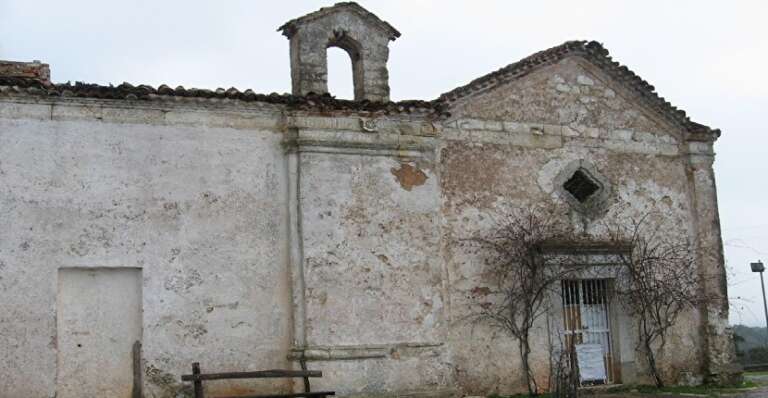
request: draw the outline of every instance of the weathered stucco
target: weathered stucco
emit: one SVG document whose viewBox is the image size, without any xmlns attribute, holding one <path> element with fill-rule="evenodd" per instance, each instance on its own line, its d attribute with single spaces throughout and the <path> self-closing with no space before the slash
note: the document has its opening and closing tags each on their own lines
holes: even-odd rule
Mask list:
<svg viewBox="0 0 768 398">
<path fill-rule="evenodd" d="M 76 309 L 93 299 L 91 291 L 59 287 L 61 269 L 140 270 L 141 320 L 119 319 L 140 329 L 142 386 L 145 397 L 169 398 L 190 394 L 179 378 L 197 360 L 205 372 L 295 367 L 301 357 L 325 374 L 312 385 L 347 395 L 439 395 L 513 393 L 524 389 L 516 341 L 485 324 L 468 322 L 474 307 L 491 289 L 479 249 L 465 240 L 489 230 L 497 219 L 512 210 L 546 205 L 563 214 L 561 222 L 594 241 L 608 240 L 607 225 L 624 225 L 654 209 L 669 239 L 685 239 L 696 246 L 698 272 L 719 277 L 701 288 L 727 298 L 712 164 L 714 136 L 693 135 L 585 58 L 574 54 L 513 79 L 453 98 L 438 112 L 312 108 L 310 96 L 299 110 L 288 105 L 294 99 L 239 101 L 220 93 L 190 98 L 159 91 L 140 100 L 133 93 L 119 99 L 40 96 L 0 84 L 0 220 L 7 227 L 0 232 L 0 392 L 0 396 L 55 397 L 58 373 L 71 367 L 60 344 L 71 344 L 57 324 L 57 306 Z M 672 382 L 720 381 L 733 370 L 726 304 L 693 310 L 675 327 L 665 350 L 659 354 L 665 378 Z M 376 87 L 370 99 L 386 99 L 386 45 L 392 32 L 368 14 L 348 10 L 289 25 L 293 61 L 324 63 L 314 56 L 315 43 L 299 43 L 302 30 L 332 32 L 335 25 L 350 23 L 350 36 L 376 30 L 370 53 L 383 71 L 365 75 Z M 618 307 L 611 319 L 622 382 L 647 382 L 642 356 L 635 352 L 634 322 Z M 545 385 L 549 371 L 549 348 L 563 322 L 555 301 L 552 311 L 534 327 L 533 368 Z M 286 380 L 207 382 L 210 393 L 299 391 L 302 384 Z M 601 181 L 603 189 L 592 207 L 580 207 L 562 185 L 580 167 Z M 322 73 L 292 70 L 299 94 L 325 87 Z M 113 326 L 100 324 L 85 332 L 99 334 Z M 594 272 L 607 265 L 595 259 Z"/>
<path fill-rule="evenodd" d="M 224 367 L 286 366 L 285 354 L 289 345 L 290 301 L 286 261 L 285 220 L 285 168 L 279 134 L 257 128 L 246 130 L 208 126 L 180 126 L 173 123 L 158 124 L 151 121 L 152 109 L 109 109 L 122 112 L 121 120 L 97 120 L 92 114 L 105 111 L 100 104 L 21 104 L 4 101 L 0 104 L 0 145 L 3 223 L 14 228 L 4 228 L 0 245 L 2 312 L 0 352 L 5 359 L 0 366 L 0 395 L 49 397 L 55 394 L 57 337 L 56 331 L 57 269 L 73 267 L 139 267 L 143 274 L 143 339 L 147 396 L 173 396 L 180 387 L 179 374 L 202 356 Z M 178 111 L 174 116 L 183 119 L 189 111 Z"/>
</svg>

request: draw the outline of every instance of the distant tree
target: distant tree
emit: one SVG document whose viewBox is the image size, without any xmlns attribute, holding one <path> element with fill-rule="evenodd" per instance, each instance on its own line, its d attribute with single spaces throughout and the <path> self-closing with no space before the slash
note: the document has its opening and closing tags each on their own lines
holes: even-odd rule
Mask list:
<svg viewBox="0 0 768 398">
<path fill-rule="evenodd" d="M 746 340 L 742 336 L 737 333 L 733 332 L 733 339 L 736 351 L 736 355 L 739 360 L 743 360 L 745 353 L 741 348 L 741 346 Z"/>
<path fill-rule="evenodd" d="M 745 342 L 745 340 L 742 336 L 737 333 L 734 333 L 733 335 L 733 339 L 735 344 L 739 344 Z"/>
<path fill-rule="evenodd" d="M 734 342 L 739 346 L 737 348 L 746 353 L 749 349 L 757 347 L 766 347 L 766 327 L 752 327 L 738 324 L 733 326 L 734 335 L 737 334 L 740 338 Z"/>
</svg>

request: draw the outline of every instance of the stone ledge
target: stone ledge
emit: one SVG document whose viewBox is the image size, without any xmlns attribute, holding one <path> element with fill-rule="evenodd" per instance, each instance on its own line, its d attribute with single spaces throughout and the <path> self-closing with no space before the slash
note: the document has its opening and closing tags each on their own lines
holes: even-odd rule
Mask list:
<svg viewBox="0 0 768 398">
<path fill-rule="evenodd" d="M 424 157 L 424 153 L 433 152 L 437 145 L 437 139 L 425 137 L 403 136 L 397 134 L 379 133 L 369 134 L 346 131 L 336 131 L 306 130 L 300 129 L 288 134 L 283 142 L 286 152 L 309 152 L 351 154 L 371 156 L 383 156 L 417 158 Z"/>
<path fill-rule="evenodd" d="M 394 359 L 399 359 L 405 357 L 412 357 L 424 354 L 432 356 L 439 355 L 437 351 L 445 344 L 441 343 L 429 343 L 410 342 L 406 343 L 402 343 L 383 345 L 330 346 L 310 346 L 302 348 L 292 348 L 288 355 L 288 360 L 298 360 L 303 359 L 311 361 L 346 360 L 377 359 L 389 358 Z"/>
<path fill-rule="evenodd" d="M 286 127 L 304 130 L 344 132 L 353 132 L 376 136 L 378 134 L 382 134 L 421 137 L 433 137 L 439 134 L 441 124 L 436 123 L 422 116 L 397 116 L 393 115 L 374 117 L 366 117 L 354 115 L 303 115 L 299 113 L 291 113 L 286 118 Z"/>
<path fill-rule="evenodd" d="M 653 144 L 666 144 L 677 145 L 679 140 L 677 131 L 658 131 L 654 132 L 619 128 L 611 129 L 573 124 L 548 124 L 487 119 L 461 118 L 448 121 L 442 123 L 442 127 L 447 130 L 455 130 L 454 135 L 466 135 L 471 132 L 498 133 L 525 135 L 576 137 L 629 142 L 629 141 Z"/>
<path fill-rule="evenodd" d="M 54 100 L 16 101 L 0 100 L 0 118 L 13 119 L 27 119 L 47 121 L 90 121 L 121 124 L 198 126 L 242 129 L 269 130 L 278 134 L 281 120 L 280 110 L 272 106 L 258 108 L 234 106 L 221 108 L 194 106 L 190 104 L 175 103 L 157 104 L 152 102 L 142 103 L 133 103 L 115 100 L 97 100 L 77 98 L 59 98 Z"/>
</svg>

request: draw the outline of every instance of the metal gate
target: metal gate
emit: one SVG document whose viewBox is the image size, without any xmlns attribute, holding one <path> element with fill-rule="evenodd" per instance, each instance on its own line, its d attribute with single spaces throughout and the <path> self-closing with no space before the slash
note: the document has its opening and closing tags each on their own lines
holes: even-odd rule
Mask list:
<svg viewBox="0 0 768 398">
<path fill-rule="evenodd" d="M 575 356 L 571 362 L 578 364 L 581 384 L 609 384 L 615 382 L 615 376 L 613 367 L 612 338 L 610 325 L 609 288 L 609 279 L 584 279 L 582 280 L 565 280 L 561 281 L 564 325 L 564 344 L 572 349 L 571 353 Z"/>
</svg>

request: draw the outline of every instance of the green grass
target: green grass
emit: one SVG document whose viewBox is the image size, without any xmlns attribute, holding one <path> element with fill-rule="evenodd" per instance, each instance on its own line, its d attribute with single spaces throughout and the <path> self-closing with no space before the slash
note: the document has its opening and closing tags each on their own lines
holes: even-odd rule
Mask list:
<svg viewBox="0 0 768 398">
<path fill-rule="evenodd" d="M 644 395 L 666 394 L 671 395 L 683 395 L 690 394 L 711 397 L 717 397 L 721 394 L 738 392 L 757 387 L 756 383 L 746 380 L 741 385 L 721 386 L 712 385 L 692 386 L 674 386 L 664 387 L 659 389 L 654 386 L 642 385 L 621 385 L 607 388 L 600 391 L 594 391 L 583 395 L 598 397 L 603 394 L 615 394 L 630 393 Z M 527 394 L 505 395 L 498 395 L 494 394 L 487 397 L 490 398 L 527 398 L 532 397 Z M 549 393 L 544 393 L 537 396 L 543 398 L 550 398 L 553 396 Z M 751 372 L 750 374 L 768 375 L 768 372 Z"/>
<path fill-rule="evenodd" d="M 618 386 L 609 388 L 604 392 L 613 394 L 620 393 L 637 392 L 641 394 L 670 394 L 674 395 L 691 394 L 710 396 L 717 396 L 723 393 L 730 393 L 737 392 L 756 387 L 758 385 L 751 381 L 744 381 L 741 385 L 721 386 L 713 385 L 691 386 L 671 386 L 660 388 L 653 386 Z"/>
</svg>

